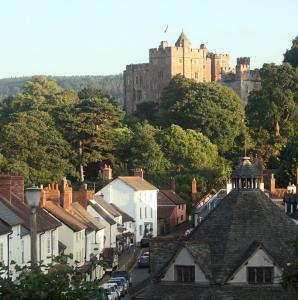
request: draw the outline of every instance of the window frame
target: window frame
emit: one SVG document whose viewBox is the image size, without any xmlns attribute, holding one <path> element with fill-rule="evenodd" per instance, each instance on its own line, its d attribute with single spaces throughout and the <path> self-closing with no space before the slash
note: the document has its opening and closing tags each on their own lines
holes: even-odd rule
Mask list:
<svg viewBox="0 0 298 300">
<path fill-rule="evenodd" d="M 254 284 L 258 285 L 267 284 L 273 284 L 274 282 L 274 268 L 273 266 L 263 267 L 258 267 L 250 266 L 252 267 L 247 267 L 247 280 L 248 284 Z M 269 273 L 267 272 L 270 271 Z M 270 276 L 270 280 L 269 278 Z"/>
<path fill-rule="evenodd" d="M 193 265 L 175 265 L 175 281 L 184 283 L 188 283 L 195 282 L 195 266 Z"/>
</svg>

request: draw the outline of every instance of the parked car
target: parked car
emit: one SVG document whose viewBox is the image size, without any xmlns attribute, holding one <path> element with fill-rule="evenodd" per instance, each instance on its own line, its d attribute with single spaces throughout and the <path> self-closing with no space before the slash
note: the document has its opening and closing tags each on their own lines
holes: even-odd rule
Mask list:
<svg viewBox="0 0 298 300">
<path fill-rule="evenodd" d="M 149 252 L 144 252 L 140 257 L 138 260 L 138 266 L 141 267 L 149 267 L 150 261 L 150 256 Z"/>
<path fill-rule="evenodd" d="M 114 277 L 111 279 L 118 279 L 122 280 L 125 286 L 125 291 L 128 292 L 129 284 L 129 283 L 126 279 L 125 277 Z"/>
<path fill-rule="evenodd" d="M 149 248 L 149 243 L 150 239 L 148 238 L 142 238 L 140 242 L 140 247 L 143 248 Z"/>
<path fill-rule="evenodd" d="M 115 300 L 119 300 L 120 296 L 120 292 L 118 292 L 117 284 L 111 283 L 106 283 L 102 286 L 110 290 L 110 295 L 113 297 L 110 299 Z"/>
<path fill-rule="evenodd" d="M 112 293 L 111 289 L 109 287 L 105 286 L 99 286 L 103 289 L 104 299 L 107 300 L 116 300 L 114 295 Z"/>
<path fill-rule="evenodd" d="M 121 295 L 121 293 L 117 284 L 118 283 L 106 282 L 108 283 L 104 283 L 106 284 L 104 285 L 113 286 L 117 295 L 117 300 L 120 299 Z"/>
<path fill-rule="evenodd" d="M 108 282 L 109 283 L 116 283 L 120 292 L 121 295 L 124 295 L 126 293 L 125 288 L 125 283 L 122 281 L 124 280 L 116 279 L 111 278 Z"/>
<path fill-rule="evenodd" d="M 114 273 L 113 271 L 111 275 L 112 279 L 114 277 L 122 277 L 126 278 L 126 279 L 129 283 L 130 288 L 132 285 L 132 277 L 130 272 L 124 271 L 114 271 Z"/>
</svg>

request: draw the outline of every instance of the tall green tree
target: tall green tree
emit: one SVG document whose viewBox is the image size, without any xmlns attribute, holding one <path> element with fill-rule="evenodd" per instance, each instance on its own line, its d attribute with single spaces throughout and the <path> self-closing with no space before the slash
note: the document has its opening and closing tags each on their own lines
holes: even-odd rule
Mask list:
<svg viewBox="0 0 298 300">
<path fill-rule="evenodd" d="M 288 139 L 294 135 L 298 128 L 298 69 L 293 67 L 289 64 L 285 64 L 278 66 L 274 64 L 265 64 L 260 71 L 262 82 L 262 89 L 258 91 L 254 91 L 250 94 L 248 103 L 246 109 L 247 122 L 256 148 L 261 156 L 266 160 L 271 156 L 278 156 L 283 146 L 287 143 Z"/>
<path fill-rule="evenodd" d="M 59 86 L 57 84 L 52 78 L 45 76 L 33 76 L 32 79 L 26 82 L 22 91 L 17 93 L 15 97 L 9 97 L 3 100 L 1 104 L 0 109 L 1 119 L 5 119 L 5 117 L 11 113 L 21 112 L 28 111 L 37 111 L 35 110 L 51 112 L 55 107 L 60 106 L 73 104 L 77 101 L 77 97 L 74 91 L 69 90 L 65 90 Z"/>
<path fill-rule="evenodd" d="M 133 134 L 130 140 L 129 146 L 130 150 L 128 154 L 130 159 L 129 166 L 130 169 L 139 168 L 143 168 L 146 173 L 163 172 L 170 167 L 169 161 L 165 158 L 164 154 L 161 149 L 160 145 L 156 142 L 156 135 L 158 134 L 159 130 L 151 125 L 146 121 L 142 123 L 137 123 L 133 130 Z"/>
<path fill-rule="evenodd" d="M 4 163 L 4 168 L 10 171 L 24 173 L 26 184 L 37 183 L 42 183 L 57 182 L 66 174 L 71 174 L 73 171 L 72 166 L 69 162 L 70 152 L 70 145 L 65 141 L 60 133 L 56 130 L 55 125 L 50 115 L 45 112 L 32 111 L 28 112 L 22 112 L 10 115 L 10 119 L 0 130 L 0 151 L 6 159 Z"/>
<path fill-rule="evenodd" d="M 162 147 L 162 150 L 165 156 L 171 163 L 172 168 L 178 171 L 191 169 L 208 168 L 213 167 L 217 164 L 218 155 L 217 146 L 211 143 L 209 139 L 199 132 L 191 129 L 184 129 L 177 125 L 171 125 L 169 128 L 165 129 L 160 132 L 158 140 Z"/>
<path fill-rule="evenodd" d="M 297 35 L 295 39 L 293 39 L 291 49 L 287 50 L 285 54 L 284 55 L 284 62 L 290 63 L 293 67 L 298 67 L 298 37 Z"/>
<path fill-rule="evenodd" d="M 216 83 L 198 83 L 193 80 L 185 78 L 180 75 L 176 75 L 171 81 L 167 88 L 166 88 L 162 97 L 161 116 L 164 121 L 164 125 L 176 124 L 185 129 L 194 129 L 199 131 L 204 135 L 209 138 L 211 142 L 217 145 L 221 154 L 227 153 L 234 145 L 236 137 L 240 135 L 243 126 L 244 108 L 238 95 L 228 88 Z"/>
<path fill-rule="evenodd" d="M 290 138 L 289 142 L 287 144 L 281 151 L 279 158 L 280 164 L 277 175 L 277 180 L 278 182 L 281 186 L 285 186 L 290 182 L 294 183 L 296 180 L 296 169 L 298 166 L 298 135 L 297 133 L 294 137 Z"/>
<path fill-rule="evenodd" d="M 111 158 L 115 150 L 115 146 L 113 138 L 114 132 L 117 128 L 121 127 L 124 113 L 120 107 L 112 103 L 109 97 L 105 96 L 102 91 L 92 88 L 82 90 L 79 94 L 79 101 L 72 105 L 63 107 L 63 110 L 57 111 L 57 123 L 66 140 L 71 144 L 73 149 L 76 154 L 74 158 L 74 164 L 79 168 L 79 177 L 81 182 L 85 181 L 84 168 L 91 163 L 98 163 L 103 160 Z"/>
</svg>

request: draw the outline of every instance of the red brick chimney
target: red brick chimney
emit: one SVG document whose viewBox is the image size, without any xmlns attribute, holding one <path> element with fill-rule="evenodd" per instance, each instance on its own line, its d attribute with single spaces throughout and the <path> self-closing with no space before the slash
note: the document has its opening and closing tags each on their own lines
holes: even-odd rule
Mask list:
<svg viewBox="0 0 298 300">
<path fill-rule="evenodd" d="M 1 173 L 0 176 L 0 196 L 7 199 L 9 201 L 10 201 L 12 196 L 13 196 L 17 197 L 20 201 L 24 202 L 24 179 L 23 175 L 8 172 L 6 173 Z"/>
<path fill-rule="evenodd" d="M 105 164 L 103 169 L 101 170 L 102 174 L 102 178 L 105 183 L 109 183 L 112 179 L 112 168 L 108 165 Z"/>
<path fill-rule="evenodd" d="M 138 168 L 134 170 L 134 176 L 137 176 L 142 178 L 143 180 L 144 174 L 143 169 L 142 168 Z"/>
<path fill-rule="evenodd" d="M 197 187 L 196 180 L 197 179 L 193 178 L 192 183 L 192 188 L 191 193 L 192 199 L 194 202 L 197 198 Z"/>
<path fill-rule="evenodd" d="M 69 209 L 71 204 L 72 204 L 72 188 L 68 186 L 67 180 L 66 177 L 64 177 L 61 182 L 60 189 L 60 204 L 65 210 Z"/>
<path fill-rule="evenodd" d="M 79 191 L 74 191 L 73 194 L 73 200 L 76 201 L 77 201 L 86 209 L 88 205 L 88 201 L 95 198 L 94 197 L 95 191 L 93 190 L 88 190 L 87 188 L 87 184 L 84 184 Z"/>
<path fill-rule="evenodd" d="M 271 194 L 273 192 L 275 192 L 276 188 L 276 181 L 273 173 L 271 174 L 270 183 L 270 190 Z"/>
</svg>

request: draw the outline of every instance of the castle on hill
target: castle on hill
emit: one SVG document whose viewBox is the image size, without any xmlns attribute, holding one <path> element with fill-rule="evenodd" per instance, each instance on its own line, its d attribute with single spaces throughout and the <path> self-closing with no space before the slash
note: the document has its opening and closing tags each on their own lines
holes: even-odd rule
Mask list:
<svg viewBox="0 0 298 300">
<path fill-rule="evenodd" d="M 218 54 L 209 52 L 205 44 L 201 44 L 199 48 L 191 48 L 190 42 L 183 31 L 173 47 L 169 46 L 167 41 L 161 41 L 159 48 L 153 48 L 149 50 L 149 63 L 135 64 L 127 65 L 124 74 L 124 106 L 127 113 L 133 113 L 136 109 L 138 104 L 150 101 L 159 103 L 163 89 L 167 86 L 172 78 L 178 74 L 182 74 L 184 77 L 193 79 L 198 82 L 221 82 L 222 84 L 231 88 L 239 95 L 245 104 L 247 103 L 248 94 L 255 89 L 259 89 L 261 85 L 260 76 L 258 70 L 250 70 L 250 58 L 246 57 L 237 58 L 237 64 L 235 69 L 229 66 L 229 54 Z"/>
</svg>

